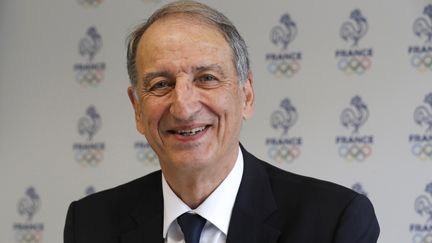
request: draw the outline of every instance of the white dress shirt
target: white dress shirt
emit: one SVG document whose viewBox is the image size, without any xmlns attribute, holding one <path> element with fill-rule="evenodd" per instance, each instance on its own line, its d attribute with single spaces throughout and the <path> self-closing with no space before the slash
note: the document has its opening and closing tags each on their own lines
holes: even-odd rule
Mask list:
<svg viewBox="0 0 432 243">
<path fill-rule="evenodd" d="M 233 168 L 225 179 L 201 205 L 195 209 L 190 208 L 174 193 L 165 180 L 164 176 L 162 176 L 162 186 L 164 205 L 163 232 L 165 243 L 184 243 L 184 237 L 180 227 L 177 222 L 177 217 L 187 212 L 198 214 L 207 220 L 205 225 L 201 234 L 200 243 L 225 243 L 232 211 L 235 200 L 240 184 L 243 172 L 243 156 L 239 147 L 238 157 Z"/>
</svg>

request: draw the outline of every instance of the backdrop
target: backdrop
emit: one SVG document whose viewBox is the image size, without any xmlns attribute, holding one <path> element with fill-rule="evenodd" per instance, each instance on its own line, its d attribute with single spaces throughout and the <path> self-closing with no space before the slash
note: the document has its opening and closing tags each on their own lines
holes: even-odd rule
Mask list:
<svg viewBox="0 0 432 243">
<path fill-rule="evenodd" d="M 211 0 L 205 2 L 225 13 L 236 25 L 248 44 L 255 79 L 256 103 L 254 117 L 244 124 L 241 141 L 249 151 L 285 170 L 332 181 L 366 194 L 374 204 L 382 230 L 379 243 L 432 243 L 432 0 L 393 1 L 389 0 L 374 1 L 336 0 L 328 1 L 296 0 L 247 1 Z M 72 0 L 66 1 L 44 0 L 2 0 L 0 7 L 0 242 L 61 243 L 65 216 L 69 203 L 92 193 L 124 183 L 158 169 L 157 159 L 145 140 L 135 129 L 133 111 L 127 96 L 128 79 L 125 61 L 125 38 L 130 31 L 166 1 L 158 0 Z"/>
</svg>

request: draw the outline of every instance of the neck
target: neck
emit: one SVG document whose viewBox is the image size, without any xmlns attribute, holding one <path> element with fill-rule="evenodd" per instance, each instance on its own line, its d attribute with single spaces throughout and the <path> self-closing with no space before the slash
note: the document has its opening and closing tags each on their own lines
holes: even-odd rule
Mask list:
<svg viewBox="0 0 432 243">
<path fill-rule="evenodd" d="M 173 170 L 167 170 L 163 168 L 162 169 L 165 179 L 172 190 L 182 201 L 192 209 L 197 208 L 223 181 L 226 178 L 233 168 L 237 159 L 237 153 L 235 157 L 231 158 L 225 163 L 220 163 L 215 166 L 211 166 L 211 168 L 196 169 L 184 168 Z M 174 174 L 169 172 L 174 171 Z"/>
</svg>

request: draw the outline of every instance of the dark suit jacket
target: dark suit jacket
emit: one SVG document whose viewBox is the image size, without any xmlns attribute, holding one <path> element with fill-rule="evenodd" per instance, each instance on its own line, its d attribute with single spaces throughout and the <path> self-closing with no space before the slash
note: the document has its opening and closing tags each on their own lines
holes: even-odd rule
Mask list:
<svg viewBox="0 0 432 243">
<path fill-rule="evenodd" d="M 256 158 L 242 148 L 245 163 L 243 176 L 233 210 L 227 237 L 227 243 L 283 243 L 371 243 L 376 242 L 379 234 L 379 227 L 372 204 L 366 197 L 341 186 L 331 183 L 290 173 L 277 168 Z M 64 243 L 154 243 L 163 242 L 162 230 L 163 226 L 163 203 L 161 183 L 161 172 L 157 171 L 141 178 L 109 190 L 94 194 L 71 204 L 68 211 L 64 232 Z"/>
</svg>

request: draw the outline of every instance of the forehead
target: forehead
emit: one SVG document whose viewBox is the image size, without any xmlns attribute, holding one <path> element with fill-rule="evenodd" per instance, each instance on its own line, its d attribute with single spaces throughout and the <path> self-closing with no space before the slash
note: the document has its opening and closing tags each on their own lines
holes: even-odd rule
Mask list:
<svg viewBox="0 0 432 243">
<path fill-rule="evenodd" d="M 201 56 L 204 58 L 210 58 L 209 55 L 213 58 L 232 58 L 231 51 L 228 43 L 222 33 L 214 26 L 198 18 L 191 16 L 179 15 L 177 14 L 164 17 L 153 23 L 145 32 L 140 39 L 137 50 L 137 62 L 138 66 L 152 63 L 160 59 L 191 59 L 195 56 Z"/>
</svg>

